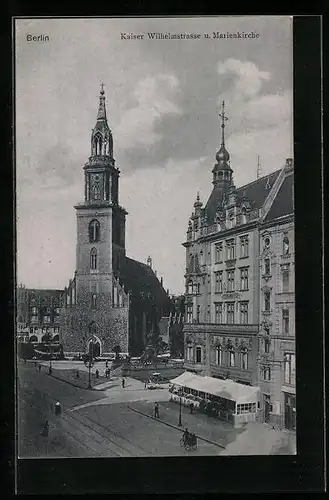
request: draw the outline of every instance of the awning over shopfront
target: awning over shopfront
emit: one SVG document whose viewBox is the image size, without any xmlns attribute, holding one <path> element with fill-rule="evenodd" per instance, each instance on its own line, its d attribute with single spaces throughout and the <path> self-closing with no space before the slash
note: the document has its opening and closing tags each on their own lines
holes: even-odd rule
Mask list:
<svg viewBox="0 0 329 500">
<path fill-rule="evenodd" d="M 236 402 L 237 404 L 250 403 L 256 403 L 258 400 L 259 387 L 248 386 L 233 381 L 229 379 L 223 380 L 212 377 L 196 375 L 195 373 L 185 372 L 171 381 L 172 384 L 202 392 L 216 396 Z"/>
</svg>

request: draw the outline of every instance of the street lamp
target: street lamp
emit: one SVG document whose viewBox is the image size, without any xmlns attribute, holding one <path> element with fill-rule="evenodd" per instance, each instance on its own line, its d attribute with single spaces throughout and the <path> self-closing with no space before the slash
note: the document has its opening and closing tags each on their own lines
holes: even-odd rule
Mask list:
<svg viewBox="0 0 329 500">
<path fill-rule="evenodd" d="M 89 344 L 89 366 L 88 383 L 88 388 L 90 389 L 92 388 L 91 383 L 91 371 L 93 355 L 93 347 L 94 337 L 92 334 L 91 344 Z M 91 349 L 90 347 L 91 345 Z"/>
<path fill-rule="evenodd" d="M 182 397 L 181 392 L 180 390 L 179 405 L 179 419 L 178 426 L 182 427 Z"/>
</svg>

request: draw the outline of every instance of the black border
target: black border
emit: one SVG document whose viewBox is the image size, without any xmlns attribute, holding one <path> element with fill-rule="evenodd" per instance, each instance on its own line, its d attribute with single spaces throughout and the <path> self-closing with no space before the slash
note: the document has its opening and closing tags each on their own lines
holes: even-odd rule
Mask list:
<svg viewBox="0 0 329 500">
<path fill-rule="evenodd" d="M 297 456 L 239 457 L 201 457 L 158 459 L 68 459 L 46 460 L 18 460 L 17 481 L 18 494 L 170 493 L 233 493 L 262 492 L 323 491 L 324 485 L 323 384 L 322 257 L 321 253 L 322 243 L 321 117 L 321 90 L 320 86 L 321 70 L 321 18 L 317 16 L 294 17 L 294 99 L 296 242 L 296 300 L 297 398 Z M 5 416 L 8 426 L 0 428 L 7 434 L 9 457 L 13 466 L 12 441 L 10 435 L 11 426 L 8 401 L 13 402 L 13 394 L 7 391 L 7 385 L 2 384 L 3 408 L 7 409 Z M 6 303 L 9 307 L 9 326 L 13 326 L 13 303 L 11 266 L 7 266 L 5 277 L 9 283 L 9 293 Z M 5 235 L 9 242 L 7 249 L 11 248 L 13 232 L 10 219 L 11 213 L 6 206 Z M 12 328 L 7 328 L 8 352 L 12 353 L 13 347 Z M 2 174 L 7 187 L 13 173 L 4 167 Z M 17 13 L 17 3 L 13 8 L 16 15 L 22 15 L 23 7 L 21 2 Z M 7 250 L 6 261 L 12 262 Z M 11 480 L 14 471 L 11 466 Z M 61 18 L 65 15 L 63 8 Z"/>
</svg>

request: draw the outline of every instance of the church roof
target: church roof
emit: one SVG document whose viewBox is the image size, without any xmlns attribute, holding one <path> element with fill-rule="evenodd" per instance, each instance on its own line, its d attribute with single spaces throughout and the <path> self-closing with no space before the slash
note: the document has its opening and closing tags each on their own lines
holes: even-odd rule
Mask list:
<svg viewBox="0 0 329 500">
<path fill-rule="evenodd" d="M 267 222 L 280 217 L 294 213 L 292 189 L 293 191 L 294 175 L 287 175 L 284 179 L 282 184 L 264 221 Z"/>
<path fill-rule="evenodd" d="M 276 171 L 238 188 L 236 192 L 237 196 L 238 202 L 246 198 L 250 204 L 251 209 L 258 209 L 262 207 L 269 192 L 268 187 L 271 188 L 281 170 L 281 169 Z M 208 221 L 211 222 L 214 220 L 217 207 L 220 202 L 221 202 L 223 194 L 223 190 L 215 186 L 205 206 L 205 211 L 208 217 Z"/>
<path fill-rule="evenodd" d="M 126 257 L 125 264 L 120 269 L 120 280 L 123 284 L 126 290 L 131 292 L 134 297 L 140 297 L 142 293 L 146 299 L 150 293 L 154 297 L 158 307 L 170 307 L 171 303 L 170 299 L 150 266 Z"/>
</svg>

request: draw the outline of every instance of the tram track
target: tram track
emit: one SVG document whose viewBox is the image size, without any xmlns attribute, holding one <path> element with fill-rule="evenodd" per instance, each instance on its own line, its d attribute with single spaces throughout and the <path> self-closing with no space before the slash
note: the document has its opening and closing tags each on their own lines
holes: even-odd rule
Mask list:
<svg viewBox="0 0 329 500">
<path fill-rule="evenodd" d="M 107 452 L 109 451 L 117 457 L 130 456 L 151 455 L 143 448 L 114 430 L 113 427 L 103 425 L 98 421 L 88 416 L 68 410 L 63 410 L 62 414 L 58 416 L 51 415 L 51 420 L 55 419 L 64 421 L 66 424 L 64 431 L 79 443 L 79 445 L 83 444 L 87 448 L 95 455 L 100 456 L 109 456 Z M 38 392 L 41 400 L 47 399 L 48 405 L 45 403 L 45 410 L 52 411 L 52 406 L 58 399 L 36 388 L 29 382 L 25 380 L 24 387 L 20 388 L 21 396 L 23 391 L 28 398 L 24 398 L 29 405 L 37 409 L 31 402 L 31 389 L 34 393 Z M 99 446 L 104 451 L 100 451 L 87 444 L 84 439 L 80 439 L 72 431 L 66 427 L 71 426 L 85 438 L 86 433 L 90 439 L 95 439 Z M 82 432 L 72 421 L 77 422 L 82 429 L 87 429 L 92 432 Z M 107 450 L 106 443 L 109 445 Z"/>
</svg>

